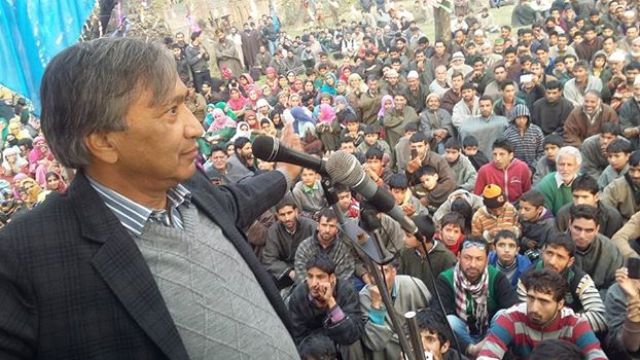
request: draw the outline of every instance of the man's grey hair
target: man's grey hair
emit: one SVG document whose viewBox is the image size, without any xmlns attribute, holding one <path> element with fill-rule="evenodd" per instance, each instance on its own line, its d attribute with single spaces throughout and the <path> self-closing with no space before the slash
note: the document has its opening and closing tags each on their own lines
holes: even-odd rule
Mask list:
<svg viewBox="0 0 640 360">
<path fill-rule="evenodd" d="M 582 155 L 579 149 L 576 148 L 572 146 L 565 146 L 561 148 L 557 151 L 556 158 L 556 162 L 559 161 L 562 156 L 573 156 L 576 160 L 578 167 L 578 172 L 582 162 Z"/>
<path fill-rule="evenodd" d="M 90 155 L 85 143 L 85 138 L 92 133 L 119 131 L 125 130 L 127 126 L 125 116 L 130 107 L 148 89 L 151 93 L 151 107 L 163 103 L 173 94 L 177 77 L 176 64 L 170 51 L 160 43 L 145 41 L 133 38 L 121 38 L 111 39 L 103 38 L 86 42 L 82 42 L 66 49 L 52 59 L 46 69 L 41 86 L 42 111 L 41 122 L 43 133 L 53 153 L 62 165 L 77 169 L 85 167 L 90 164 Z"/>
</svg>

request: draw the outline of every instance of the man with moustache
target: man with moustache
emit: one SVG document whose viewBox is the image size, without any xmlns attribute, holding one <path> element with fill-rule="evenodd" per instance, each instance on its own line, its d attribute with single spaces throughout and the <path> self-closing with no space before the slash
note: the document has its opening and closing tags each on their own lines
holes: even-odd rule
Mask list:
<svg viewBox="0 0 640 360">
<path fill-rule="evenodd" d="M 521 303 L 507 310 L 498 317 L 480 351 L 479 359 L 501 359 L 509 349 L 517 358 L 528 358 L 536 345 L 542 340 L 559 339 L 577 344 L 586 359 L 607 359 L 597 338 L 586 320 L 578 316 L 569 308 L 564 307 L 567 284 L 560 274 L 545 268 L 527 273 L 523 279 L 527 294 L 526 302 Z"/>
</svg>

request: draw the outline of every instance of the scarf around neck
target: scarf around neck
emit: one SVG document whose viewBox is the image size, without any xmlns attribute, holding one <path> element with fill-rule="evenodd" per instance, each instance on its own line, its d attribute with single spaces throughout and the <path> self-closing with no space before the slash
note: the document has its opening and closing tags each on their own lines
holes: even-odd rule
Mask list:
<svg viewBox="0 0 640 360">
<path fill-rule="evenodd" d="M 482 274 L 480 279 L 476 284 L 472 284 L 464 275 L 458 262 L 455 267 L 453 276 L 456 305 L 456 313 L 463 321 L 467 322 L 469 309 L 475 319 L 475 327 L 481 334 L 488 325 L 488 284 L 489 280 L 488 269 L 487 267 Z M 468 294 L 472 298 L 468 299 Z"/>
</svg>

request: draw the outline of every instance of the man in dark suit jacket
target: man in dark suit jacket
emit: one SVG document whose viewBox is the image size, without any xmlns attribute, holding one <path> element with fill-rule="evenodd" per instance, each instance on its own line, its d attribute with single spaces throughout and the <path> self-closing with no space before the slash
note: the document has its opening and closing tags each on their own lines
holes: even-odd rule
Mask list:
<svg viewBox="0 0 640 360">
<path fill-rule="evenodd" d="M 82 42 L 60 53 L 49 64 L 42 83 L 42 128 L 52 150 L 62 165 L 79 170 L 66 194 L 53 196 L 30 213 L 11 222 L 0 234 L 0 359 L 124 359 L 255 358 L 294 359 L 298 356 L 289 332 L 290 320 L 272 279 L 253 254 L 243 231 L 262 213 L 281 199 L 288 188 L 289 178 L 296 176 L 300 168 L 285 165 L 277 170 L 229 187 L 213 187 L 202 173 L 196 171 L 196 139 L 204 130 L 185 105 L 186 86 L 178 79 L 170 54 L 159 45 L 126 38 Z M 281 141 L 297 148 L 301 145 L 289 128 Z M 182 273 L 189 280 L 182 284 L 167 284 L 173 275 Z M 206 269 L 194 260 L 204 258 L 195 249 L 205 250 Z M 146 219 L 135 218 L 148 211 Z M 257 343 L 266 344 L 260 349 L 254 348 Z M 243 281 L 234 281 L 240 273 Z M 208 292 L 208 286 L 220 292 Z"/>
</svg>

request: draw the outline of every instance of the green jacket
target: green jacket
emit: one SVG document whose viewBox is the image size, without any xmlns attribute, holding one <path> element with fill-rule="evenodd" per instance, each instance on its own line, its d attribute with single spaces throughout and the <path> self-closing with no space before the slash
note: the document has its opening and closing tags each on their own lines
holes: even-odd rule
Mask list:
<svg viewBox="0 0 640 360">
<path fill-rule="evenodd" d="M 551 172 L 541 179 L 539 183 L 537 184 L 536 189 L 544 195 L 546 208 L 552 211 L 553 215 L 556 216 L 560 208 L 565 205 L 572 202 L 572 197 L 571 186 L 563 183 L 558 187 L 556 180 L 556 172 Z"/>
</svg>

